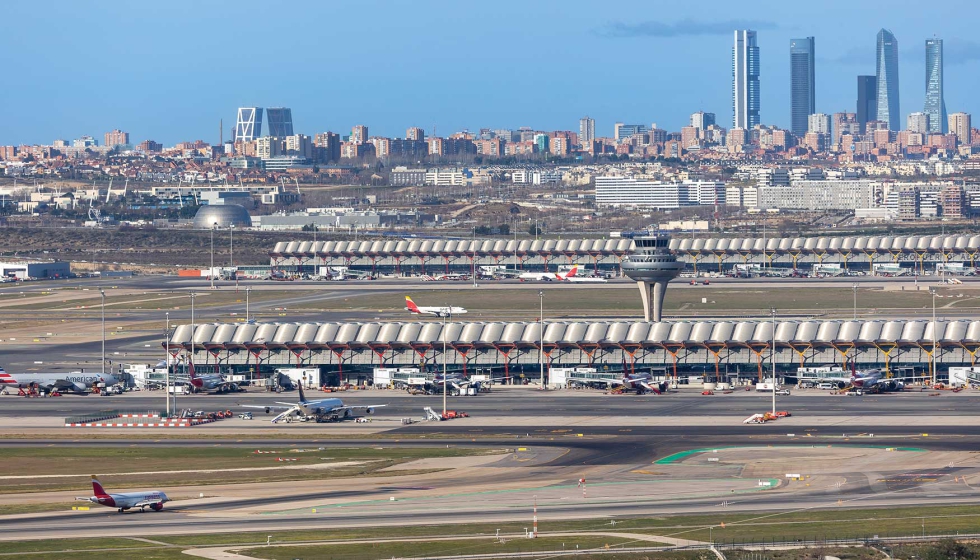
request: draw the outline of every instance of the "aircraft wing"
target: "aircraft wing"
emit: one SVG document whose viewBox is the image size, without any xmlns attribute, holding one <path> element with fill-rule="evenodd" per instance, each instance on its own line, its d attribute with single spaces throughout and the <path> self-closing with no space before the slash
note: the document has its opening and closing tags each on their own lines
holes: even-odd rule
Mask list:
<svg viewBox="0 0 980 560">
<path fill-rule="evenodd" d="M 148 507 L 152 505 L 157 504 L 161 502 L 161 500 L 143 500 L 136 503 L 130 507 L 137 508 Z"/>
<path fill-rule="evenodd" d="M 75 392 L 80 392 L 84 391 L 85 387 L 66 380 L 59 380 L 49 384 L 39 384 L 43 387 L 47 389 L 69 390 Z"/>
<path fill-rule="evenodd" d="M 348 409 L 352 410 L 363 409 L 371 409 L 383 407 L 388 406 L 385 404 L 381 405 L 346 405 L 342 407 L 338 407 L 338 409 Z"/>
<path fill-rule="evenodd" d="M 282 403 L 283 405 L 287 405 L 289 406 L 269 405 L 237 405 L 244 408 L 278 410 L 286 410 L 296 408 L 296 405 L 288 403 Z"/>
</svg>

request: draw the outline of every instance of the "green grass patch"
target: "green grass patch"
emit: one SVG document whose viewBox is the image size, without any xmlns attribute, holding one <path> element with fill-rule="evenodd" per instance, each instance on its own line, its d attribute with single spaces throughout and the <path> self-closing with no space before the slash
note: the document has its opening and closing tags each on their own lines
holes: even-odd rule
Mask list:
<svg viewBox="0 0 980 560">
<path fill-rule="evenodd" d="M 26 541 L 3 541 L 0 545 L 0 553 L 29 553 L 63 551 L 69 550 L 76 551 L 103 549 L 141 549 L 161 546 L 134 539 L 106 537 L 102 538 L 50 539 Z M 142 556 L 144 551 L 140 550 L 137 556 Z"/>
<path fill-rule="evenodd" d="M 494 539 L 496 538 L 416 542 L 390 542 L 353 544 L 265 547 L 236 551 L 246 555 L 271 560 L 290 560 L 298 558 L 305 560 L 325 559 L 344 560 L 378 560 L 391 558 L 498 553 L 525 553 L 545 551 L 558 551 L 570 549 L 614 548 L 627 542 L 629 546 L 657 546 L 659 543 L 640 544 L 630 539 L 607 537 L 585 536 L 581 537 L 546 537 L 531 539 L 522 537 Z"/>
<path fill-rule="evenodd" d="M 120 558 L 137 558 L 141 560 L 187 560 L 194 557 L 183 554 L 180 549 L 170 548 L 143 548 L 135 551 L 118 550 L 114 551 L 77 551 L 70 549 L 63 551 L 44 553 L 34 553 L 14 554 L 2 557 L 6 559 L 25 560 L 64 560 L 69 558 L 73 560 L 106 560 L 109 555 Z"/>
<path fill-rule="evenodd" d="M 787 280 L 785 287 L 699 287 L 695 289 L 668 289 L 664 305 L 665 310 L 694 314 L 724 311 L 756 311 L 773 307 L 783 310 L 829 313 L 852 313 L 853 290 L 849 287 L 800 287 Z M 467 320 L 479 320 L 481 313 L 496 316 L 533 316 L 539 304 L 538 290 L 524 288 L 484 290 L 467 287 L 458 289 L 426 289 L 413 291 L 409 288 L 393 293 L 371 293 L 339 299 L 327 299 L 293 304 L 289 309 L 302 310 L 359 310 L 377 311 L 397 317 L 404 312 L 404 294 L 412 294 L 419 305 L 434 305 L 439 302 L 465 301 L 470 313 Z M 635 285 L 617 282 L 586 289 L 577 289 L 544 285 L 546 313 L 554 317 L 631 312 L 640 312 Z M 859 287 L 857 294 L 858 315 L 867 314 L 877 309 L 925 309 L 933 304 L 928 290 L 897 292 Z M 948 295 L 964 294 L 954 302 L 957 310 L 980 307 L 977 291 L 950 288 L 945 290 Z"/>
<path fill-rule="evenodd" d="M 196 484 L 226 484 L 231 476 L 237 483 L 258 483 L 371 475 L 384 468 L 418 459 L 493 454 L 496 450 L 454 447 L 411 448 L 389 447 L 308 447 L 306 452 L 291 452 L 292 446 L 264 447 L 263 451 L 280 451 L 273 454 L 256 454 L 254 448 L 216 445 L 212 447 L 166 447 L 133 445 L 129 447 L 73 448 L 68 451 L 57 447 L 6 447 L 0 450 L 0 476 L 18 476 L 26 472 L 33 473 L 31 478 L 3 480 L 0 493 L 12 493 L 63 490 L 90 491 L 87 475 L 100 473 L 102 482 L 110 488 L 156 485 L 165 486 L 183 486 L 191 476 Z M 171 471 L 203 469 L 237 469 L 241 468 L 272 469 L 264 470 L 225 472 L 167 473 Z M 316 468 L 326 463 L 357 462 L 361 464 L 332 468 Z M 298 459 L 287 463 L 277 462 L 278 457 Z M 291 467 L 309 465 L 309 469 L 299 468 L 279 469 L 284 465 Z M 51 475 L 51 478 L 37 478 L 37 475 Z"/>
<path fill-rule="evenodd" d="M 81 502 L 67 502 L 63 503 L 42 503 L 20 504 L 0 504 L 0 515 L 9 515 L 50 512 L 57 511 L 69 511 L 73 507 L 81 505 Z"/>
</svg>

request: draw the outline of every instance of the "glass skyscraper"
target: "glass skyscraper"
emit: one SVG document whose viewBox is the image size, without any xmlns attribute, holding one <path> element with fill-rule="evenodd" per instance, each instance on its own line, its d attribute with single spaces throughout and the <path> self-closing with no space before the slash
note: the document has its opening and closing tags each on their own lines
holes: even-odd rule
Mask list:
<svg viewBox="0 0 980 560">
<path fill-rule="evenodd" d="M 278 107 L 279 108 L 266 108 L 266 117 L 269 136 L 284 138 L 285 137 L 294 135 L 292 122 L 291 109 Z"/>
<path fill-rule="evenodd" d="M 857 93 L 856 119 L 859 125 L 861 134 L 865 132 L 866 122 L 877 120 L 877 109 L 876 76 L 857 76 Z"/>
<path fill-rule="evenodd" d="M 944 100 L 943 89 L 943 39 L 926 39 L 926 87 L 924 113 L 929 114 L 929 132 L 946 134 L 948 128 L 948 117 Z"/>
<path fill-rule="evenodd" d="M 897 131 L 901 129 L 901 119 L 899 97 L 898 44 L 897 40 L 891 32 L 882 28 L 877 35 L 876 77 L 877 99 L 877 120 L 887 122 L 889 130 Z"/>
<path fill-rule="evenodd" d="M 735 30 L 734 35 L 733 58 L 733 127 L 747 130 L 760 123 L 760 88 L 759 83 L 760 65 L 759 48 L 757 44 L 756 32 L 751 30 Z"/>
<path fill-rule="evenodd" d="M 804 136 L 808 130 L 808 116 L 815 113 L 815 41 L 813 36 L 801 39 L 791 39 L 790 43 L 791 97 L 791 132 L 798 137 Z"/>
</svg>

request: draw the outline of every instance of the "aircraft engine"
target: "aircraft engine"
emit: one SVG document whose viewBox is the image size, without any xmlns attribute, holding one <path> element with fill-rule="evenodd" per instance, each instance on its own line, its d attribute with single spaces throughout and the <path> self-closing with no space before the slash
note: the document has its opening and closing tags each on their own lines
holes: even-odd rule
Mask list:
<svg viewBox="0 0 980 560">
<path fill-rule="evenodd" d="M 843 389 L 846 385 L 847 384 L 843 382 L 839 382 L 837 383 L 836 384 L 838 389 Z"/>
<path fill-rule="evenodd" d="M 158 503 L 154 503 L 149 506 L 153 511 L 161 511 L 165 505 L 161 502 Z"/>
<path fill-rule="evenodd" d="M 326 411 L 322 408 L 315 408 L 313 411 L 315 415 L 321 415 L 325 413 Z"/>
<path fill-rule="evenodd" d="M 900 391 L 904 389 L 904 383 L 900 381 L 896 381 L 895 383 L 894 381 L 895 389 L 895 390 Z"/>
<path fill-rule="evenodd" d="M 365 411 L 366 414 L 373 414 L 375 411 L 375 409 L 373 408 L 366 408 Z"/>
<path fill-rule="evenodd" d="M 271 412 L 271 409 L 268 407 L 265 408 L 265 413 L 268 414 Z"/>
</svg>

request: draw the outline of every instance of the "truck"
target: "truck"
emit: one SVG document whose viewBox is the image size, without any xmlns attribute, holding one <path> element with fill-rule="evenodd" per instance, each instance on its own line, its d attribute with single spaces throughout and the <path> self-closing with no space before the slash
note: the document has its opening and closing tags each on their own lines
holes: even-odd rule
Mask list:
<svg viewBox="0 0 980 560">
<path fill-rule="evenodd" d="M 775 380 L 772 378 L 766 378 L 756 384 L 756 391 L 761 392 L 767 392 L 778 391 L 781 387 L 777 380 Z"/>
<path fill-rule="evenodd" d="M 303 388 L 315 389 L 320 387 L 320 372 L 319 368 L 276 368 L 275 373 L 286 377 L 294 385 L 302 384 Z"/>
</svg>

